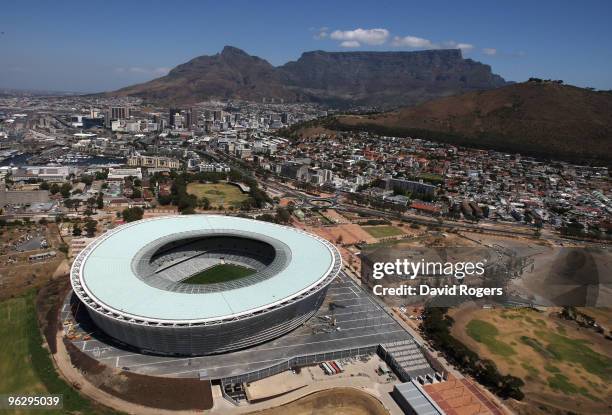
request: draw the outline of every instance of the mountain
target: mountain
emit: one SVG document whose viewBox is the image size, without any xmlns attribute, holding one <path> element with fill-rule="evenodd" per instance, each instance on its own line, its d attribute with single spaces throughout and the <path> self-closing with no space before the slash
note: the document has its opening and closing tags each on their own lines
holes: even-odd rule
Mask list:
<svg viewBox="0 0 612 415">
<path fill-rule="evenodd" d="M 296 99 L 295 95 L 279 82 L 279 75 L 273 66 L 261 58 L 249 55 L 237 48 L 226 46 L 221 53 L 211 56 L 201 56 L 193 59 L 172 69 L 167 75 L 148 82 L 124 88 L 107 94 L 114 96 L 135 96 L 151 101 L 181 103 L 192 103 L 210 98 L 229 99 L 260 100 L 264 97 L 270 97 L 281 98 L 292 101 Z"/>
<path fill-rule="evenodd" d="M 417 106 L 405 108 L 390 112 L 366 116 L 342 116 L 331 123 L 340 129 L 363 129 L 393 135 L 406 135 L 469 146 L 521 153 L 548 158 L 556 158 L 579 162 L 611 163 L 612 159 L 612 93 L 608 91 L 594 91 L 547 81 L 536 80 L 507 86 L 492 90 L 467 93 L 433 100 Z"/>
<path fill-rule="evenodd" d="M 411 105 L 435 98 L 469 91 L 495 88 L 507 84 L 502 78 L 492 73 L 490 66 L 462 57 L 460 50 L 435 50 L 412 52 L 328 52 L 320 51 L 306 52 L 296 61 L 277 67 L 258 57 L 252 56 L 237 48 L 226 46 L 221 53 L 210 56 L 200 56 L 171 70 L 166 76 L 144 83 L 124 88 L 107 94 L 111 96 L 136 96 L 151 101 L 181 103 L 191 103 L 212 98 L 254 100 L 271 99 L 282 99 L 286 102 L 318 102 L 340 106 L 367 105 L 391 108 L 400 105 Z"/>
<path fill-rule="evenodd" d="M 317 51 L 304 53 L 297 61 L 288 63 L 278 68 L 288 84 L 324 101 L 334 103 L 385 106 L 411 105 L 438 97 L 452 95 L 462 92 L 495 88 L 507 84 L 500 76 L 492 74 L 490 66 L 468 59 L 464 59 L 458 49 L 410 52 L 331 52 Z"/>
</svg>

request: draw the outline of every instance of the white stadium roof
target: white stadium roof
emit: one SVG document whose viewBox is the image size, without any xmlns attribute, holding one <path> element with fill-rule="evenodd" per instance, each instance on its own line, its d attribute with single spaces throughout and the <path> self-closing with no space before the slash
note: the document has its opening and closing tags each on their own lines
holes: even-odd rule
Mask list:
<svg viewBox="0 0 612 415">
<path fill-rule="evenodd" d="M 148 219 L 127 224 L 112 230 L 97 239 L 79 255 L 73 266 L 72 279 L 77 295 L 98 304 L 107 312 L 115 313 L 122 318 L 141 320 L 150 323 L 205 323 L 248 315 L 291 300 L 316 287 L 339 269 L 341 261 L 336 249 L 328 241 L 297 229 L 259 221 L 234 217 L 210 215 L 187 215 Z M 171 235 L 188 234 L 193 231 L 210 232 L 212 237 L 218 231 L 254 236 L 260 235 L 263 240 L 278 240 L 290 250 L 290 258 L 284 269 L 268 278 L 251 285 L 226 290 L 193 293 L 175 292 L 158 288 L 147 283 L 134 272 L 133 260 L 147 245 Z"/>
</svg>

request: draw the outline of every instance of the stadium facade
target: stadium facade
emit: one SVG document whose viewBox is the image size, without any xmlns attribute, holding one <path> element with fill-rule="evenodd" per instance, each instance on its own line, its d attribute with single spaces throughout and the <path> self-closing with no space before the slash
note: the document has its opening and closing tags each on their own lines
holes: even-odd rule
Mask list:
<svg viewBox="0 0 612 415">
<path fill-rule="evenodd" d="M 120 226 L 99 237 L 77 256 L 71 270 L 71 283 L 75 293 L 99 328 L 118 341 L 143 351 L 159 354 L 195 356 L 220 353 L 247 347 L 275 338 L 300 326 L 314 314 L 323 302 L 328 286 L 341 269 L 341 258 L 336 248 L 326 240 L 294 228 L 244 218 L 210 215 L 189 215 L 147 219 Z M 190 277 L 220 264 L 230 264 L 251 269 L 253 274 L 241 278 L 205 284 L 185 283 Z"/>
</svg>

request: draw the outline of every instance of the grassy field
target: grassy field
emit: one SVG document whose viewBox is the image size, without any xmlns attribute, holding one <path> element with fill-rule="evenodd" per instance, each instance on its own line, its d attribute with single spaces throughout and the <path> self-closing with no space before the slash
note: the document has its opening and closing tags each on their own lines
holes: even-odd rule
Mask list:
<svg viewBox="0 0 612 415">
<path fill-rule="evenodd" d="M 474 319 L 469 322 L 467 326 L 467 334 L 475 340 L 486 345 L 492 353 L 502 356 L 511 356 L 516 354 L 515 350 L 510 346 L 497 338 L 499 334 L 499 332 L 495 326 L 485 321 Z"/>
<path fill-rule="evenodd" d="M 225 183 L 189 183 L 187 186 L 187 193 L 194 195 L 199 199 L 205 197 L 209 200 L 212 207 L 222 206 L 226 207 L 233 206 L 237 206 L 242 202 L 247 199 L 248 195 L 242 193 L 240 189 L 237 186 Z"/>
<path fill-rule="evenodd" d="M 599 334 L 591 330 L 579 329 L 573 323 L 560 319 L 549 312 L 541 313 L 528 309 L 503 309 L 485 310 L 478 308 L 451 310 L 451 316 L 456 321 L 451 330 L 452 335 L 457 338 L 481 356 L 494 362 L 502 373 L 520 377 L 525 383 L 526 404 L 536 407 L 544 402 L 548 405 L 561 409 L 578 413 L 604 413 L 608 410 L 607 401 L 612 394 L 612 352 L 607 341 Z"/>
<path fill-rule="evenodd" d="M 196 284 L 210 284 L 236 280 L 251 275 L 257 271 L 248 268 L 232 264 L 219 264 L 207 269 L 192 276 L 187 279 L 182 281 L 183 283 Z"/>
<path fill-rule="evenodd" d="M 83 397 L 62 379 L 57 374 L 48 351 L 43 345 L 43 339 L 38 328 L 35 306 L 35 291 L 31 291 L 19 297 L 0 302 L 0 336 L 2 343 L 0 350 L 0 394 L 21 394 L 28 395 L 57 394 L 63 396 L 63 410 L 6 411 L 6 413 L 17 414 L 41 413 L 50 414 L 80 413 L 95 414 L 113 414 L 113 411 L 93 405 L 90 401 Z"/>
<path fill-rule="evenodd" d="M 0 350 L 0 394 L 13 393 L 24 393 L 33 394 L 46 392 L 45 387 L 32 368 L 28 351 L 28 332 L 30 328 L 27 323 L 28 309 L 28 300 L 24 297 L 4 301 L 0 303 L 0 338 L 2 338 L 2 346 Z"/>
<path fill-rule="evenodd" d="M 394 236 L 398 235 L 402 235 L 404 232 L 398 228 L 393 226 L 387 225 L 383 225 L 381 226 L 363 226 L 362 228 L 372 236 L 376 238 L 382 238 Z"/>
</svg>

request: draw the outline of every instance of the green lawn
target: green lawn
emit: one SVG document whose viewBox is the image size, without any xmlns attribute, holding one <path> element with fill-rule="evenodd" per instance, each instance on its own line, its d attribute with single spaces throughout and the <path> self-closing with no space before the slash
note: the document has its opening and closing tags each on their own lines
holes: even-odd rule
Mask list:
<svg viewBox="0 0 612 415">
<path fill-rule="evenodd" d="M 35 294 L 33 290 L 28 293 L 19 297 L 0 302 L 0 337 L 2 341 L 0 349 L 0 394 L 16 394 L 33 395 L 56 394 L 63 396 L 63 410 L 36 410 L 6 411 L 6 413 L 17 414 L 41 413 L 50 414 L 80 413 L 85 414 L 115 414 L 112 410 L 98 407 L 93 405 L 69 385 L 57 374 L 48 351 L 43 345 L 43 339 L 38 327 L 35 306 Z"/>
<path fill-rule="evenodd" d="M 509 345 L 497 339 L 499 332 L 495 326 L 487 322 L 473 318 L 466 326 L 467 334 L 477 342 L 485 344 L 492 353 L 506 357 L 516 354 L 515 350 Z"/>
<path fill-rule="evenodd" d="M 585 340 L 577 339 L 573 339 L 548 331 L 535 331 L 536 336 L 548 343 L 546 349 L 556 360 L 579 364 L 588 372 L 595 375 L 608 382 L 612 379 L 612 359 L 593 350 L 588 346 L 589 342 Z"/>
<path fill-rule="evenodd" d="M 27 323 L 28 311 L 28 301 L 25 297 L 21 297 L 0 302 L 0 336 L 2 343 L 0 350 L 0 393 L 45 393 L 46 389 L 32 368 L 28 351 L 28 332 L 30 328 Z"/>
<path fill-rule="evenodd" d="M 382 238 L 399 235 L 404 234 L 401 230 L 393 226 L 387 225 L 383 225 L 381 226 L 363 226 L 362 228 L 372 236 L 376 238 Z"/>
<path fill-rule="evenodd" d="M 233 206 L 237 206 L 242 202 L 248 198 L 248 194 L 243 194 L 237 186 L 225 183 L 189 183 L 187 186 L 187 193 L 194 195 L 199 199 L 206 197 L 210 202 L 211 206 L 216 207 L 222 205 L 225 207 Z"/>
<path fill-rule="evenodd" d="M 255 273 L 256 271 L 252 269 L 232 264 L 219 264 L 198 273 L 182 281 L 183 283 L 196 284 L 210 284 L 230 281 L 246 277 Z"/>
</svg>

